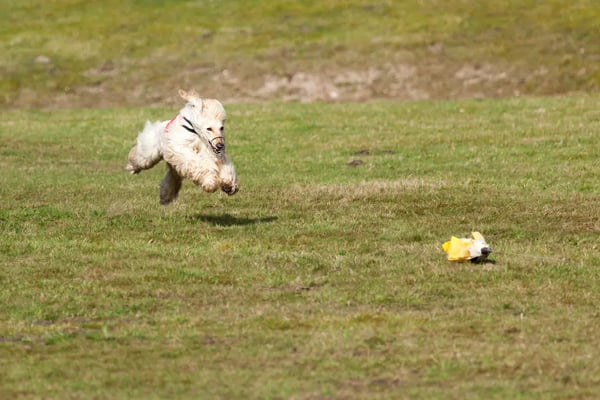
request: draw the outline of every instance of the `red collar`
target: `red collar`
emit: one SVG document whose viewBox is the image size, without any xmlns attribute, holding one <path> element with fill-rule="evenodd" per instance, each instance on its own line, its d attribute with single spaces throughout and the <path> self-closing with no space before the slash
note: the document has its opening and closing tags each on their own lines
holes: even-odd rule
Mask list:
<svg viewBox="0 0 600 400">
<path fill-rule="evenodd" d="M 167 124 L 164 129 L 164 132 L 167 133 L 170 126 L 177 118 L 180 115 L 178 114 L 170 120 Z"/>
</svg>

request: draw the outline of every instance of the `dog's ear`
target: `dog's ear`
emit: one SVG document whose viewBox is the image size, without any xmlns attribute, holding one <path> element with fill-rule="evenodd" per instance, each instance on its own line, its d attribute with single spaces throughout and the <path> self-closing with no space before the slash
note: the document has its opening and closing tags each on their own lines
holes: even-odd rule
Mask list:
<svg viewBox="0 0 600 400">
<path fill-rule="evenodd" d="M 178 93 L 180 96 L 181 97 L 187 101 L 190 101 L 195 98 L 199 98 L 199 97 L 198 93 L 194 90 L 193 89 L 188 92 L 184 91 L 186 90 L 179 89 Z"/>
<path fill-rule="evenodd" d="M 189 96 L 187 92 L 182 89 L 179 89 L 178 93 L 180 97 L 181 97 L 186 100 L 190 99 L 189 98 Z"/>
</svg>

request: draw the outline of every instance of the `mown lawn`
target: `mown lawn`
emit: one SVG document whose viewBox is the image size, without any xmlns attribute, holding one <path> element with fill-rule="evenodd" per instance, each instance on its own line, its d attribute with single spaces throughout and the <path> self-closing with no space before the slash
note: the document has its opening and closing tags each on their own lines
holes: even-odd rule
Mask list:
<svg viewBox="0 0 600 400">
<path fill-rule="evenodd" d="M 159 206 L 157 186 L 163 173 L 162 166 L 132 177 L 123 170 L 127 153 L 145 119 L 169 119 L 176 109 L 115 109 L 5 112 L 0 123 L 0 360 L 0 398 L 190 398 L 292 398 L 296 399 L 449 398 L 597 398 L 600 394 L 600 311 L 599 247 L 600 243 L 600 112 L 598 95 L 563 98 L 518 98 L 503 100 L 428 102 L 378 102 L 358 104 L 228 104 L 228 142 L 242 185 L 239 195 L 204 194 L 187 181 L 175 205 Z M 440 245 L 452 235 L 465 236 L 479 229 L 494 248 L 489 264 L 449 264 Z"/>
</svg>

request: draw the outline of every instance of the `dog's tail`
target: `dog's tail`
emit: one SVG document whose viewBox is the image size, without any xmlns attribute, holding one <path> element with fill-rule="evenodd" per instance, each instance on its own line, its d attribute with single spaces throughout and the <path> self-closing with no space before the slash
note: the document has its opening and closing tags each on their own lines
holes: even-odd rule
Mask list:
<svg viewBox="0 0 600 400">
<path fill-rule="evenodd" d="M 166 125 L 167 121 L 159 121 L 153 122 L 147 121 L 142 132 L 139 133 L 137 140 L 137 144 L 130 150 L 128 158 L 129 163 L 125 168 L 133 174 L 136 174 L 145 169 L 149 169 L 159 162 L 162 158 L 161 147 L 161 141 L 160 137 Z"/>
</svg>

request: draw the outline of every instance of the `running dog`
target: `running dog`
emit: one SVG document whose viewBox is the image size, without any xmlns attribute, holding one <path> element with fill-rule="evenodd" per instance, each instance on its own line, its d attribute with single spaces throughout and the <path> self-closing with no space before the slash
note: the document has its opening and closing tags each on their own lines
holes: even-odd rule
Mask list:
<svg viewBox="0 0 600 400">
<path fill-rule="evenodd" d="M 235 194 L 239 189 L 238 179 L 232 161 L 225 151 L 224 124 L 227 116 L 223 106 L 218 100 L 202 98 L 193 90 L 188 92 L 179 89 L 179 95 L 188 103 L 169 121 L 146 122 L 144 129 L 137 137 L 137 144 L 129 151 L 127 170 L 136 175 L 143 170 L 151 168 L 163 159 L 167 162 L 167 172 L 160 185 L 160 204 L 167 205 L 176 199 L 184 179 L 190 180 L 207 192 L 215 192 L 219 188 L 229 195 Z"/>
</svg>

